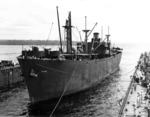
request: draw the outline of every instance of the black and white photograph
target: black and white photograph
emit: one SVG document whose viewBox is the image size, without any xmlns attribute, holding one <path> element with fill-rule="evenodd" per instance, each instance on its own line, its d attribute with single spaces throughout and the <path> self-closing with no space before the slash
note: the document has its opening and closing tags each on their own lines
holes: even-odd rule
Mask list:
<svg viewBox="0 0 150 117">
<path fill-rule="evenodd" d="M 146 0 L 0 0 L 0 117 L 150 117 L 150 33 L 150 1 Z"/>
</svg>

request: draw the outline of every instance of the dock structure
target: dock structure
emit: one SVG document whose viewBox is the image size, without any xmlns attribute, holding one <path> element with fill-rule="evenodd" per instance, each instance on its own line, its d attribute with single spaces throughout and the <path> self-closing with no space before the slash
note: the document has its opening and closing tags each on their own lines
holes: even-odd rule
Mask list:
<svg viewBox="0 0 150 117">
<path fill-rule="evenodd" d="M 9 65 L 4 65 L 0 64 L 0 92 L 10 89 L 19 83 L 23 82 L 24 80 L 23 76 L 22 75 L 21 70 L 19 65 L 11 65 L 7 66 Z"/>
<path fill-rule="evenodd" d="M 118 117 L 150 117 L 150 54 L 145 52 L 144 54 L 141 54 L 140 58 L 137 65 L 134 73 L 132 77 L 131 75 L 131 81 L 128 88 L 125 96 L 122 102 Z"/>
</svg>

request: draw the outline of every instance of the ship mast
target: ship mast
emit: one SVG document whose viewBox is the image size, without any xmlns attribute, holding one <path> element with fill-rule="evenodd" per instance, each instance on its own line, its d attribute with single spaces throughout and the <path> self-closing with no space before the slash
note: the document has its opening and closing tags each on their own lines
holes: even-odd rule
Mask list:
<svg viewBox="0 0 150 117">
<path fill-rule="evenodd" d="M 110 43 L 109 36 L 110 38 L 109 30 L 109 26 L 108 28 L 108 34 L 106 34 L 107 43 L 108 47 L 109 54 L 110 56 Z"/>
<path fill-rule="evenodd" d="M 59 13 L 58 10 L 58 6 L 55 8 L 57 9 L 57 13 L 58 25 L 59 32 L 60 44 L 60 50 L 62 53 L 62 41 L 60 28 Z"/>
<path fill-rule="evenodd" d="M 85 30 L 82 31 L 85 33 L 85 42 L 86 50 L 85 50 L 87 54 L 88 50 L 88 46 L 87 42 L 88 38 L 88 35 L 87 35 L 90 30 L 87 30 L 87 23 L 86 19 L 87 21 L 86 17 L 85 15 Z"/>
<path fill-rule="evenodd" d="M 109 30 L 109 26 L 108 29 L 108 34 L 106 35 L 107 43 L 109 42 L 109 36 L 110 38 Z"/>
<path fill-rule="evenodd" d="M 67 53 L 71 54 L 72 52 L 72 31 L 71 18 L 71 12 L 69 12 L 69 15 L 67 21 L 66 19 L 66 23 L 65 26 L 63 26 L 65 29 L 66 34 L 67 46 Z"/>
</svg>

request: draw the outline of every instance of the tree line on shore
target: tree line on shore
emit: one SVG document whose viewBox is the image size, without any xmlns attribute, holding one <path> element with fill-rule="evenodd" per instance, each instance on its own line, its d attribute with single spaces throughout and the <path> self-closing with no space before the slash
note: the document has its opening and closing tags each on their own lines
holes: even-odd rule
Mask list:
<svg viewBox="0 0 150 117">
<path fill-rule="evenodd" d="M 0 40 L 0 45 L 59 45 L 60 41 L 59 43 L 59 40 Z M 62 43 L 65 44 L 67 43 L 63 41 Z M 76 44 L 76 42 L 73 42 L 73 44 Z"/>
</svg>

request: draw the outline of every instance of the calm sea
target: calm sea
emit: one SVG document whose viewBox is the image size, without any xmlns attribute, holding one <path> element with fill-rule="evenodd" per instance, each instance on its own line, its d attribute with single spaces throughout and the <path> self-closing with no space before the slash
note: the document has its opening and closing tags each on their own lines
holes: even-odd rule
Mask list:
<svg viewBox="0 0 150 117">
<path fill-rule="evenodd" d="M 120 108 L 120 104 L 119 103 L 122 98 L 124 98 L 125 94 L 126 91 L 130 81 L 130 76 L 133 74 L 135 66 L 142 51 L 143 52 L 148 51 L 150 50 L 150 46 L 145 44 L 141 45 L 137 44 L 121 44 L 118 46 L 123 48 L 123 54 L 120 66 L 120 70 L 115 73 L 102 81 L 100 84 L 88 90 L 66 98 L 63 98 L 53 115 L 55 117 L 116 117 L 118 114 Z M 35 105 L 31 105 L 29 99 L 28 93 L 25 85 L 19 85 L 18 87 L 2 93 L 0 95 L 0 116 L 20 116 L 24 117 L 28 116 L 31 117 L 35 117 L 39 116 L 48 117 L 50 114 L 56 102 L 46 102 L 39 104 Z M 16 64 L 17 60 L 16 57 L 21 54 L 21 50 L 26 48 L 28 49 L 32 47 L 28 46 L 8 46 L 4 45 L 6 46 L 0 46 L 0 60 L 13 60 Z M 53 46 L 54 47 L 51 47 L 55 49 L 59 47 Z M 43 48 L 42 45 L 41 48 Z"/>
</svg>

